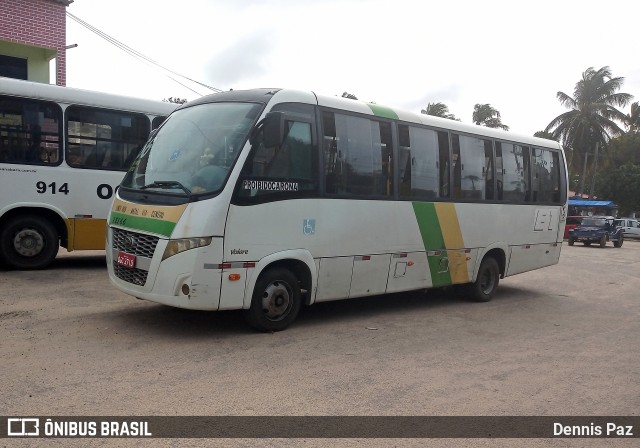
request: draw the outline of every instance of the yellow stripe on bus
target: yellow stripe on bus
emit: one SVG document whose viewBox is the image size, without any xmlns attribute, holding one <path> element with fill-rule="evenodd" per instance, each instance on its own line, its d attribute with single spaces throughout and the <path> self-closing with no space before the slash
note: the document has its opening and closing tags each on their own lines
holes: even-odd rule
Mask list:
<svg viewBox="0 0 640 448">
<path fill-rule="evenodd" d="M 439 202 L 434 204 L 440 225 L 444 242 L 447 249 L 457 249 L 464 248 L 464 244 L 456 211 L 455 204 Z"/>
<path fill-rule="evenodd" d="M 467 262 L 467 254 L 456 250 L 463 249 L 465 246 L 458 219 L 455 204 L 439 202 L 434 204 L 440 226 L 444 244 L 448 252 L 449 264 L 449 268 L 452 282 L 453 284 L 470 282 L 468 271 Z"/>
</svg>

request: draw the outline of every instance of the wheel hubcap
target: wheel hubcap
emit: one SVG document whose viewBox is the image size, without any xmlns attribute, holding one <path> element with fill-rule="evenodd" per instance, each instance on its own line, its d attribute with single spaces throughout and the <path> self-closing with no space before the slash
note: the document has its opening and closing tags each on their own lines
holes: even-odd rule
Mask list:
<svg viewBox="0 0 640 448">
<path fill-rule="evenodd" d="M 44 239 L 40 233 L 32 229 L 23 229 L 16 234 L 13 240 L 13 244 L 14 248 L 19 255 L 26 257 L 33 257 L 39 254 L 44 249 Z"/>
<path fill-rule="evenodd" d="M 271 320 L 278 320 L 285 316 L 290 306 L 291 300 L 291 294 L 285 283 L 279 281 L 275 281 L 268 285 L 263 294 L 262 301 L 262 308 L 266 317 Z"/>
<path fill-rule="evenodd" d="M 481 288 L 484 294 L 489 294 L 493 290 L 494 284 L 492 272 L 488 271 L 483 274 L 481 284 Z"/>
</svg>

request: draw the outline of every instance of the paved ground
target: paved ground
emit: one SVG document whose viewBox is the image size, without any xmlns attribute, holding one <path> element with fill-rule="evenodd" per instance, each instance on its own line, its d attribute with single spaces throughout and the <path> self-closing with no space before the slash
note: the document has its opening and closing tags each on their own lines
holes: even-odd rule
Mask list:
<svg viewBox="0 0 640 448">
<path fill-rule="evenodd" d="M 504 279 L 493 302 L 478 304 L 438 292 L 406 294 L 321 304 L 305 309 L 291 329 L 275 334 L 255 333 L 246 326 L 239 312 L 210 313 L 179 310 L 134 299 L 115 290 L 108 283 L 103 252 L 62 254 L 52 269 L 34 272 L 0 271 L 0 358 L 2 362 L 0 415 L 511 415 L 638 415 L 640 408 L 640 242 L 628 242 L 620 249 L 564 245 L 560 265 Z M 212 442 L 183 439 L 143 441 L 110 440 L 113 446 L 157 445 L 179 446 L 505 446 L 634 446 L 633 440 L 572 439 L 470 440 L 455 439 L 349 440 L 219 440 Z M 41 446 L 102 445 L 105 441 L 39 440 Z M 17 441 L 4 439 L 0 446 L 15 446 Z M 32 446 L 34 441 L 22 441 L 21 446 Z"/>
</svg>

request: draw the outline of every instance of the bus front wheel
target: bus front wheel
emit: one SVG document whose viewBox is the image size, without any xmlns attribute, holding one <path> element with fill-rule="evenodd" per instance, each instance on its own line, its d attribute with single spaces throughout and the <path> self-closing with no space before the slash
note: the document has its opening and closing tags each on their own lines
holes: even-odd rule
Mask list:
<svg viewBox="0 0 640 448">
<path fill-rule="evenodd" d="M 255 287 L 250 308 L 245 311 L 245 318 L 251 326 L 261 331 L 272 332 L 284 330 L 296 319 L 301 307 L 301 292 L 298 280 L 295 275 L 285 268 L 272 268 L 260 275 Z"/>
<path fill-rule="evenodd" d="M 476 281 L 469 285 L 469 292 L 473 300 L 480 302 L 487 302 L 491 300 L 497 289 L 499 283 L 500 273 L 499 266 L 496 260 L 492 257 L 488 257 L 481 262 Z"/>
<path fill-rule="evenodd" d="M 53 225 L 49 222 L 35 215 L 23 215 L 11 219 L 0 231 L 0 256 L 8 266 L 18 269 L 42 269 L 51 264 L 55 258 L 59 247 L 59 237 Z"/>
</svg>

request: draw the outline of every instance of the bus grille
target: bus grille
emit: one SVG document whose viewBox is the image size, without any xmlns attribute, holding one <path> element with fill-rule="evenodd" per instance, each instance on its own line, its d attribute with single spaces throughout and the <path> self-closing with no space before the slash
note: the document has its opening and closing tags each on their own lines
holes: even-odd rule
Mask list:
<svg viewBox="0 0 640 448">
<path fill-rule="evenodd" d="M 138 256 L 152 258 L 159 239 L 158 237 L 137 233 L 115 228 L 112 228 L 113 232 L 113 247 L 114 249 Z"/>
<path fill-rule="evenodd" d="M 135 255 L 136 257 L 152 258 L 159 240 L 158 237 L 143 234 L 115 228 L 112 228 L 113 245 L 113 249 Z M 144 286 L 148 275 L 148 271 L 137 268 L 127 268 L 119 265 L 114 261 L 113 265 L 114 273 L 121 280 L 140 286 Z"/>
<path fill-rule="evenodd" d="M 133 269 L 120 266 L 119 267 L 114 260 L 113 264 L 114 274 L 122 280 L 136 285 L 143 286 L 146 282 L 148 271 L 136 268 Z"/>
</svg>

